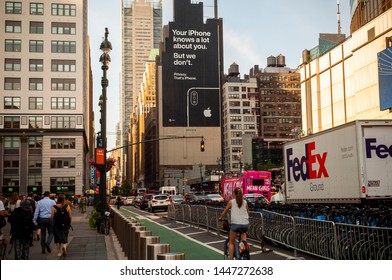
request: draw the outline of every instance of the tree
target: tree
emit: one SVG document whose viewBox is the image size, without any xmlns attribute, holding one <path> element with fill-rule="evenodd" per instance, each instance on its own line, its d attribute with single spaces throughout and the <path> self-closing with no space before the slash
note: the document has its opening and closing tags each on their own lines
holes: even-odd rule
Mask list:
<svg viewBox="0 0 392 280">
<path fill-rule="evenodd" d="M 281 165 L 277 165 L 273 163 L 270 161 L 269 161 L 265 163 L 258 163 L 257 166 L 257 170 L 269 171 L 268 170 L 270 169 L 279 167 Z"/>
<path fill-rule="evenodd" d="M 123 180 L 121 184 L 121 189 L 123 197 L 124 196 L 130 196 L 131 194 L 131 186 L 127 180 Z"/>
</svg>

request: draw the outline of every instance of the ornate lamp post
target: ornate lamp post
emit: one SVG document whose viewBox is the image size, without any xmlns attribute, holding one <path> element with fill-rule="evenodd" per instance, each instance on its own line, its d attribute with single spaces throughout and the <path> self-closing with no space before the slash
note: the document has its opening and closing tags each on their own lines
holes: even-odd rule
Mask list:
<svg viewBox="0 0 392 280">
<path fill-rule="evenodd" d="M 101 106 L 101 120 L 100 118 L 103 155 L 103 172 L 101 172 L 99 191 L 99 195 L 101 204 L 100 213 L 103 218 L 106 207 L 106 173 L 106 155 L 107 149 L 106 126 L 106 110 L 107 92 L 108 82 L 107 75 L 108 65 L 111 60 L 109 54 L 112 49 L 112 45 L 108 40 L 108 35 L 109 33 L 108 28 L 105 28 L 105 38 L 100 45 L 100 49 L 102 53 L 100 57 L 100 61 L 102 65 L 101 69 L 103 70 L 103 76 L 101 80 L 102 92 L 100 99 L 99 105 Z"/>
</svg>

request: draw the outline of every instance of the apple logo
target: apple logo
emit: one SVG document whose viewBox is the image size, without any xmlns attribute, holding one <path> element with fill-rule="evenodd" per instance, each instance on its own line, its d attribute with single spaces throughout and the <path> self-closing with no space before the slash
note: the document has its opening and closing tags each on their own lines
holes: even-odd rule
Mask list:
<svg viewBox="0 0 392 280">
<path fill-rule="evenodd" d="M 204 116 L 209 118 L 210 117 L 212 116 L 211 111 L 211 110 L 209 107 L 203 111 Z"/>
</svg>

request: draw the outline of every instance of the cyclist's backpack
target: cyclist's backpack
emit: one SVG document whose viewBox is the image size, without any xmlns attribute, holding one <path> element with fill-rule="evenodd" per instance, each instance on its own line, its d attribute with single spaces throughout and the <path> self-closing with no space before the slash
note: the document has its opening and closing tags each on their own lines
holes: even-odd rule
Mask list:
<svg viewBox="0 0 392 280">
<path fill-rule="evenodd" d="M 65 205 L 61 208 L 59 208 L 56 204 L 55 206 L 56 212 L 54 215 L 54 225 L 59 228 L 65 229 L 69 229 L 70 227 L 70 222 L 69 215 L 67 209 L 67 205 Z"/>
</svg>

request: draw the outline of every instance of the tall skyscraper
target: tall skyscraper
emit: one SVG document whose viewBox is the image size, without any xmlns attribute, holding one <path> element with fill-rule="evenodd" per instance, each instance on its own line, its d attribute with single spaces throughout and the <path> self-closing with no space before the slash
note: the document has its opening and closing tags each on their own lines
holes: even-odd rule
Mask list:
<svg viewBox="0 0 392 280">
<path fill-rule="evenodd" d="M 122 46 L 121 109 L 120 115 L 121 131 L 121 145 L 125 146 L 130 144 L 128 139 L 131 132 L 131 122 L 132 114 L 135 108 L 137 97 L 140 90 L 140 85 L 143 81 L 143 76 L 145 69 L 145 65 L 152 48 L 159 48 L 159 44 L 162 40 L 162 0 L 136 0 L 130 1 L 122 0 Z M 122 164 L 123 168 L 122 173 L 123 179 L 132 177 L 131 171 L 132 167 L 131 148 L 126 149 L 122 149 Z"/>
<path fill-rule="evenodd" d="M 89 172 L 87 166 L 88 151 L 92 145 L 94 132 L 93 122 L 89 39 L 87 33 L 87 0 L 51 1 L 10 1 L 0 0 L 0 9 L 0 87 L 0 179 L 3 195 L 14 191 L 25 193 L 32 191 L 38 193 L 49 191 L 56 193 L 82 194 L 84 188 L 88 188 Z"/>
</svg>

